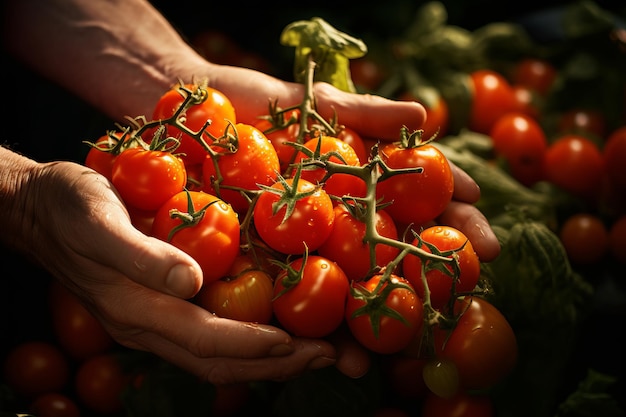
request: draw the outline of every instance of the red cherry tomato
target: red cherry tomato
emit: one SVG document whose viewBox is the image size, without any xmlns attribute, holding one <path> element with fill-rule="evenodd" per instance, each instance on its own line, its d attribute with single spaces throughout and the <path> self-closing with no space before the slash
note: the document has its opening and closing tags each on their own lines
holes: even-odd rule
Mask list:
<svg viewBox="0 0 626 417">
<path fill-rule="evenodd" d="M 352 282 L 351 291 L 347 299 L 345 319 L 351 332 L 356 340 L 369 350 L 382 354 L 389 354 L 398 352 L 407 347 L 422 328 L 423 312 L 422 300 L 418 297 L 408 281 L 392 274 L 388 281 L 382 281 L 382 275 L 376 275 L 366 281 Z"/>
<path fill-rule="evenodd" d="M 131 148 L 125 150 L 117 156 L 112 168 L 112 182 L 125 203 L 138 209 L 147 211 L 156 210 L 168 199 L 185 188 L 187 177 L 184 162 L 179 158 L 168 151 L 147 150 L 142 148 Z"/>
<path fill-rule="evenodd" d="M 336 262 L 344 271 L 350 280 L 363 280 L 371 270 L 370 254 L 370 246 L 363 241 L 366 231 L 366 224 L 353 215 L 344 204 L 339 204 L 334 209 L 335 217 L 333 229 L 330 235 L 318 250 L 319 254 Z M 398 240 L 398 234 L 396 226 L 393 220 L 385 210 L 378 210 L 375 217 L 377 233 L 381 236 L 392 239 Z M 375 248 L 375 266 L 384 267 L 399 254 L 399 249 L 394 247 L 378 243 Z"/>
<path fill-rule="evenodd" d="M 275 316 L 282 326 L 294 336 L 317 338 L 327 336 L 337 329 L 344 319 L 345 303 L 349 287 L 348 279 L 340 267 L 335 263 L 323 257 L 314 255 L 296 259 L 289 263 L 289 267 L 275 277 L 273 307 Z"/>
<path fill-rule="evenodd" d="M 424 230 L 418 235 L 423 243 L 420 247 L 429 253 L 433 253 L 428 244 L 433 244 L 440 253 L 455 251 L 447 257 L 456 259 L 456 268 L 451 265 L 444 265 L 436 261 L 427 261 L 425 267 L 427 284 L 430 291 L 430 298 L 432 306 L 436 309 L 441 309 L 448 303 L 452 295 L 452 282 L 456 273 L 458 279 L 455 285 L 455 293 L 471 292 L 477 284 L 480 276 L 480 263 L 471 243 L 461 231 L 449 226 L 437 225 Z M 424 286 L 422 280 L 422 259 L 418 256 L 410 254 L 403 259 L 402 265 L 404 276 L 412 285 L 420 297 L 424 298 Z M 411 244 L 418 246 L 419 239 L 415 238 Z M 448 273 L 443 272 L 444 268 Z"/>
<path fill-rule="evenodd" d="M 196 297 L 197 304 L 220 317 L 243 321 L 262 323 L 266 324 L 270 322 L 272 315 L 273 280 L 268 273 L 257 269 L 246 269 L 236 275 L 227 277 L 205 284 Z"/>
<path fill-rule="evenodd" d="M 61 392 L 69 381 L 70 373 L 69 362 L 60 349 L 54 344 L 43 341 L 28 341 L 14 346 L 7 354 L 4 365 L 4 379 L 10 388 L 19 396 L 29 399 L 33 399 L 39 395 L 52 392 Z"/>
<path fill-rule="evenodd" d="M 468 127 L 472 130 L 481 133 L 488 134 L 496 121 L 505 114 L 516 109 L 516 101 L 512 87 L 506 79 L 499 73 L 494 70 L 478 70 L 470 74 L 471 84 L 473 91 L 473 96 Z"/>
<path fill-rule="evenodd" d="M 123 409 L 122 395 L 131 380 L 130 375 L 125 374 L 120 363 L 118 358 L 113 354 L 108 353 L 92 357 L 81 363 L 76 372 L 75 379 L 75 389 L 77 397 L 82 405 L 93 412 L 104 414 L 111 414 L 119 412 Z"/>
<path fill-rule="evenodd" d="M 512 112 L 504 115 L 496 121 L 490 132 L 496 156 L 504 158 L 511 175 L 526 186 L 530 186 L 543 179 L 543 158 L 548 146 L 547 138 L 542 128 L 536 120 L 525 114 L 517 112 Z"/>
<path fill-rule="evenodd" d="M 512 83 L 525 86 L 535 91 L 542 96 L 546 96 L 552 87 L 557 76 L 557 71 L 556 67 L 546 60 L 537 58 L 526 58 L 519 61 L 514 67 L 511 76 Z"/>
<path fill-rule="evenodd" d="M 302 145 L 312 153 L 311 157 L 300 150 L 296 155 L 294 163 L 299 163 L 316 157 L 331 162 L 353 166 L 360 166 L 360 161 L 354 149 L 347 143 L 336 137 L 327 136 L 323 136 L 308 140 Z M 326 178 L 327 170 L 323 168 L 316 168 L 312 169 L 303 169 L 300 177 L 314 184 L 318 184 L 324 179 L 323 188 L 330 195 L 340 197 L 349 195 L 355 197 L 364 197 L 366 190 L 366 183 L 360 178 L 353 175 L 342 173 L 335 173 Z M 340 155 L 341 159 L 336 155 Z"/>
<path fill-rule="evenodd" d="M 240 229 L 239 218 L 230 205 L 213 195 L 199 191 L 182 191 L 166 201 L 156 213 L 152 227 L 151 234 L 156 237 L 171 244 L 184 251 L 194 258 L 202 268 L 204 283 L 215 281 L 226 274 L 239 253 L 240 235 Z M 179 213 L 182 217 L 171 217 L 172 211 Z M 184 223 L 190 215 L 194 220 L 190 223 Z M 205 207 L 204 214 L 199 215 Z"/>
<path fill-rule="evenodd" d="M 229 123 L 236 124 L 236 116 L 234 107 L 228 98 L 221 92 L 210 87 L 188 84 L 184 86 L 177 85 L 168 90 L 158 101 L 153 112 L 153 120 L 163 120 L 171 118 L 180 108 L 189 94 L 183 87 L 190 91 L 196 98 L 188 108 L 182 112 L 180 120 L 187 127 L 196 133 L 201 130 L 209 120 L 210 124 L 206 129 L 203 138 L 209 145 L 213 142 L 209 135 L 218 138 L 224 135 Z M 195 164 L 203 162 L 207 152 L 199 142 L 176 127 L 169 125 L 165 127 L 167 135 L 179 139 L 181 143 L 175 152 L 180 153 L 185 164 Z"/>
<path fill-rule="evenodd" d="M 601 151 L 591 140 L 579 135 L 568 134 L 560 137 L 549 146 L 544 155 L 544 171 L 546 180 L 576 196 L 594 199 L 601 190 L 599 186 L 602 182 L 605 171 L 604 162 Z"/>
<path fill-rule="evenodd" d="M 384 146 L 380 152 L 381 158 L 388 167 L 395 169 L 414 168 L 421 167 L 424 172 L 414 173 L 398 174 L 378 182 L 377 187 L 377 196 L 382 199 L 383 204 L 392 203 L 383 207 L 397 223 L 410 224 L 421 225 L 434 219 L 440 215 L 451 201 L 454 188 L 454 181 L 451 169 L 448 161 L 441 151 L 431 144 L 421 144 L 412 148 L 405 148 L 394 143 Z"/>
<path fill-rule="evenodd" d="M 268 185 L 274 183 L 279 173 L 280 168 L 278 156 L 272 144 L 260 130 L 249 124 L 238 123 L 235 127 L 237 139 L 237 148 L 235 152 L 220 152 L 216 162 L 209 155 L 205 159 L 203 165 L 204 191 L 218 196 L 231 205 L 236 212 L 241 214 L 246 212 L 249 206 L 249 200 L 241 194 L 239 189 L 243 190 L 259 191 L 259 184 Z M 216 163 L 222 178 L 218 194 L 212 181 L 217 176 Z M 229 189 L 223 187 L 234 187 L 238 189 Z"/>
<path fill-rule="evenodd" d="M 481 298 L 468 296 L 456 301 L 454 307 L 454 312 L 457 316 L 462 313 L 455 328 L 450 332 L 434 327 L 435 353 L 438 358 L 452 361 L 456 366 L 461 386 L 470 389 L 486 389 L 495 385 L 511 372 L 517 361 L 518 353 L 516 336 L 506 318 L 489 302 Z"/>
<path fill-rule="evenodd" d="M 38 417 L 80 417 L 80 410 L 76 402 L 71 398 L 63 394 L 54 392 L 50 392 L 39 396 L 31 403 L 30 408 L 31 413 Z"/>
<path fill-rule="evenodd" d="M 301 254 L 305 252 L 305 244 L 311 252 L 317 250 L 325 241 L 331 233 L 334 221 L 333 201 L 323 189 L 301 178 L 294 182 L 293 177 L 272 185 L 269 190 L 264 190 L 259 197 L 254 208 L 253 215 L 255 229 L 262 240 L 271 248 L 284 254 Z M 290 193 L 292 202 L 279 205 L 282 193 Z M 293 211 L 287 213 L 287 207 L 292 204 Z"/>
<path fill-rule="evenodd" d="M 85 308 L 78 298 L 57 280 L 52 280 L 49 290 L 49 301 L 55 338 L 60 347 L 73 359 L 81 361 L 93 356 L 104 353 L 113 347 L 116 343 L 101 323 L 90 311 Z"/>
</svg>

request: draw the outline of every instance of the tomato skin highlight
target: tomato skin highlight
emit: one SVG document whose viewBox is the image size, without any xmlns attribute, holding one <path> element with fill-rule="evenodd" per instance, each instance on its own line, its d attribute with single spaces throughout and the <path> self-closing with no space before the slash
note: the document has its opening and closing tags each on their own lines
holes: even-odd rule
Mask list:
<svg viewBox="0 0 626 417">
<path fill-rule="evenodd" d="M 480 276 L 480 264 L 478 256 L 475 252 L 471 243 L 461 231 L 449 226 L 437 225 L 423 230 L 420 234 L 421 239 L 436 246 L 440 252 L 461 249 L 456 252 L 460 273 L 454 290 L 458 293 L 472 291 L 477 284 Z M 441 309 L 450 301 L 453 277 L 437 269 L 427 269 L 426 274 L 427 283 L 430 290 L 430 298 L 432 306 L 436 309 Z M 422 261 L 419 256 L 408 254 L 403 260 L 402 264 L 404 277 L 410 282 L 419 297 L 424 298 L 424 288 L 421 275 Z M 453 275 L 454 271 L 451 266 L 445 266 Z M 415 247 L 419 243 L 417 238 L 412 243 Z M 427 246 L 421 246 L 427 252 L 431 252 Z M 427 265 L 433 262 L 429 261 Z"/>
<path fill-rule="evenodd" d="M 259 191 L 258 184 L 271 185 L 276 179 L 279 173 L 280 167 L 278 156 L 273 146 L 267 137 L 258 129 L 251 125 L 240 123 L 235 125 L 238 139 L 238 149 L 233 153 L 219 153 L 217 164 L 223 181 L 220 185 L 234 186 L 246 190 Z M 220 187 L 219 197 L 230 204 L 237 213 L 245 213 L 249 206 L 249 202 L 239 191 Z M 204 191 L 211 194 L 218 195 L 210 179 L 216 176 L 216 171 L 214 163 L 211 157 L 207 155 L 203 164 Z"/>
<path fill-rule="evenodd" d="M 271 248 L 284 254 L 302 254 L 305 250 L 305 244 L 311 252 L 316 250 L 321 246 L 331 233 L 334 222 L 334 214 L 332 201 L 326 192 L 321 187 L 317 187 L 312 183 L 301 178 L 294 184 L 293 178 L 284 180 L 288 187 L 296 186 L 298 193 L 308 192 L 317 188 L 316 192 L 306 197 L 296 200 L 293 213 L 285 220 L 286 206 L 281 207 L 274 215 L 273 210 L 274 204 L 280 199 L 280 195 L 267 191 L 263 191 L 256 202 L 253 213 L 254 226 L 262 240 Z M 277 182 L 270 187 L 277 190 L 285 190 L 284 184 Z"/>
<path fill-rule="evenodd" d="M 229 204 L 215 196 L 201 191 L 181 191 L 164 203 L 156 213 L 152 226 L 151 235 L 169 243 L 187 253 L 197 261 L 203 272 L 204 283 L 214 281 L 225 275 L 239 253 L 240 235 L 239 217 Z M 188 212 L 188 192 L 191 199 L 194 210 L 197 211 L 210 204 L 199 223 L 176 231 L 169 240 L 168 236 L 173 229 L 182 224 L 182 220 L 170 218 L 170 210 L 174 209 L 184 213 Z"/>
<path fill-rule="evenodd" d="M 355 312 L 367 303 L 350 293 L 347 299 L 345 319 L 352 334 L 364 347 L 376 353 L 385 354 L 397 353 L 408 346 L 422 327 L 423 313 L 423 306 L 422 301 L 415 293 L 408 281 L 401 277 L 392 275 L 391 282 L 406 284 L 410 288 L 394 288 L 384 300 L 384 305 L 394 310 L 406 320 L 406 324 L 396 318 L 384 314 L 380 316 L 378 336 L 374 333 L 371 313 L 352 317 Z M 361 286 L 370 292 L 374 291 L 383 275 L 375 275 L 366 281 L 352 282 L 352 286 Z M 384 287 L 390 283 L 383 283 Z"/>
<path fill-rule="evenodd" d="M 187 181 L 186 171 L 182 160 L 169 152 L 148 150 L 141 148 L 131 148 L 125 150 L 117 156 L 112 168 L 112 182 L 126 204 L 145 211 L 157 210 L 164 202 L 175 194 L 183 190 Z"/>
<path fill-rule="evenodd" d="M 390 144 L 382 148 L 381 157 L 388 167 L 395 169 L 423 167 L 423 172 L 417 173 L 398 174 L 378 182 L 377 187 L 377 197 L 383 199 L 383 203 L 394 202 L 384 207 L 386 211 L 397 223 L 421 225 L 433 220 L 443 212 L 451 200 L 454 189 L 454 181 L 449 163 L 443 153 L 433 145 L 427 144 L 407 149 L 400 147 L 395 144 Z"/>
<path fill-rule="evenodd" d="M 350 280 L 361 280 L 365 278 L 370 269 L 370 258 L 369 245 L 363 242 L 366 231 L 366 224 L 354 217 L 343 204 L 337 204 L 334 209 L 334 223 L 333 228 L 328 238 L 318 249 L 318 253 L 338 263 Z M 392 239 L 398 240 L 398 231 L 392 218 L 383 210 L 377 210 L 375 218 L 376 223 L 375 227 L 379 235 Z M 393 260 L 399 253 L 400 249 L 387 245 L 377 244 L 375 250 L 376 265 L 383 267 Z"/>
<path fill-rule="evenodd" d="M 511 372 L 517 362 L 518 351 L 516 337 L 510 325 L 502 313 L 486 300 L 476 296 L 472 297 L 467 296 L 456 301 L 454 307 L 454 313 L 458 315 L 463 312 L 455 328 L 451 332 L 447 341 L 448 332 L 438 327 L 434 327 L 435 353 L 438 358 L 452 361 L 457 366 L 461 387 L 478 390 L 490 388 L 495 385 Z"/>
<path fill-rule="evenodd" d="M 345 302 L 349 289 L 348 279 L 340 267 L 335 263 L 323 257 L 315 255 L 310 255 L 306 257 L 301 257 L 289 263 L 290 267 L 298 271 L 304 266 L 300 282 L 289 288 L 285 287 L 288 270 L 285 270 L 276 277 L 274 288 L 273 310 L 276 318 L 287 331 L 296 336 L 316 338 L 328 336 L 340 326 L 344 318 Z"/>
</svg>

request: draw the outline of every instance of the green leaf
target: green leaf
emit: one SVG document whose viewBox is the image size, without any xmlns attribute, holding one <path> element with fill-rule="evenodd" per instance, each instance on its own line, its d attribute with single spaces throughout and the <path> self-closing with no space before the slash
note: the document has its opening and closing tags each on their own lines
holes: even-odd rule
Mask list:
<svg viewBox="0 0 626 417">
<path fill-rule="evenodd" d="M 342 90 L 350 92 L 357 92 L 350 75 L 349 60 L 362 57 L 367 53 L 367 47 L 363 41 L 339 31 L 319 17 L 315 17 L 308 21 L 297 21 L 286 26 L 281 35 L 280 41 L 283 45 L 295 47 L 294 75 L 296 82 L 305 83 L 310 57 L 316 64 L 314 80 L 327 82 Z"/>
</svg>

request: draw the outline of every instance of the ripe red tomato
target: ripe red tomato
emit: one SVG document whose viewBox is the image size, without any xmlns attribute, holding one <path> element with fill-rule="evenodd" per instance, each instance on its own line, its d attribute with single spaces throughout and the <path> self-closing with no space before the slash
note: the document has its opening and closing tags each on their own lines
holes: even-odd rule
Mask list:
<svg viewBox="0 0 626 417">
<path fill-rule="evenodd" d="M 336 262 L 343 270 L 350 280 L 363 280 L 371 270 L 370 254 L 370 245 L 363 242 L 366 231 L 366 223 L 353 215 L 344 204 L 338 204 L 334 209 L 334 224 L 331 234 L 319 248 L 317 253 Z M 393 220 L 385 210 L 378 210 L 375 216 L 375 229 L 379 235 L 391 239 L 398 240 L 398 234 L 396 226 Z M 375 248 L 375 266 L 384 267 L 396 257 L 401 252 L 398 248 L 378 243 Z"/>
<path fill-rule="evenodd" d="M 82 405 L 93 412 L 104 414 L 111 414 L 119 412 L 123 409 L 122 395 L 131 380 L 130 375 L 124 373 L 118 358 L 113 354 L 108 353 L 92 357 L 81 363 L 75 374 L 75 390 L 77 397 Z"/>
<path fill-rule="evenodd" d="M 418 245 L 419 241 L 417 238 L 413 240 L 412 244 L 421 248 L 430 253 L 438 253 L 430 248 L 428 244 L 434 245 L 439 253 L 450 253 L 448 258 L 455 258 L 458 266 L 458 273 L 456 268 L 449 264 L 444 265 L 438 261 L 427 261 L 425 267 L 427 284 L 430 291 L 430 298 L 433 308 L 442 309 L 449 301 L 452 295 L 452 289 L 453 277 L 457 274 L 458 280 L 455 286 L 455 293 L 462 293 L 472 291 L 477 284 L 480 276 L 480 264 L 478 256 L 475 252 L 471 243 L 461 231 L 449 226 L 440 225 L 430 227 L 422 231 L 419 236 L 423 244 Z M 424 286 L 422 280 L 422 259 L 418 256 L 410 254 L 402 260 L 403 275 L 411 284 L 420 298 L 424 299 Z M 445 273 L 442 269 L 446 269 L 450 273 Z"/>
<path fill-rule="evenodd" d="M 297 142 L 299 129 L 300 128 L 299 123 L 294 123 L 284 128 L 275 130 L 271 121 L 266 119 L 261 119 L 253 125 L 258 129 L 263 132 L 268 139 L 272 144 L 278 157 L 280 166 L 280 172 L 285 173 L 297 152 L 296 148 L 288 144 Z M 298 117 L 299 112 L 295 110 L 285 114 L 284 118 L 286 122 L 292 117 Z"/>
<path fill-rule="evenodd" d="M 605 142 L 602 152 L 608 178 L 612 185 L 618 189 L 622 190 L 626 190 L 626 167 L 624 166 L 626 159 L 626 125 L 614 130 L 608 137 Z"/>
<path fill-rule="evenodd" d="M 208 134 L 216 138 L 223 136 L 229 123 L 236 124 L 236 115 L 234 107 L 228 98 L 221 92 L 211 87 L 186 84 L 185 86 L 177 85 L 169 89 L 158 101 L 153 112 L 153 120 L 163 120 L 171 118 L 180 108 L 188 94 L 183 87 L 191 91 L 195 98 L 190 107 L 183 111 L 179 120 L 192 131 L 197 132 L 206 125 L 209 120 L 210 124 L 205 130 L 204 140 L 209 146 L 213 141 Z M 185 164 L 193 164 L 202 163 L 207 154 L 206 150 L 197 140 L 183 132 L 175 126 L 166 125 L 166 135 L 180 139 L 180 145 L 175 152 L 180 153 Z"/>
<path fill-rule="evenodd" d="M 167 151 L 148 150 L 141 148 L 131 148 L 125 150 L 117 156 L 112 168 L 112 182 L 125 203 L 138 209 L 147 211 L 156 210 L 167 200 L 175 194 L 183 190 L 186 184 L 187 178 L 185 167 L 181 159 Z"/>
<path fill-rule="evenodd" d="M 391 202 L 385 209 L 395 221 L 401 224 L 410 224 L 421 225 L 433 220 L 442 213 L 451 200 L 454 189 L 454 181 L 451 169 L 448 161 L 441 151 L 431 144 L 421 144 L 411 148 L 405 148 L 394 143 L 384 146 L 380 152 L 381 158 L 388 167 L 395 169 L 423 167 L 423 172 L 417 173 L 398 174 L 378 182 L 377 187 L 377 194 L 383 204 Z"/>
<path fill-rule="evenodd" d="M 456 300 L 454 307 L 454 313 L 458 315 L 462 313 L 454 329 L 450 332 L 434 327 L 435 353 L 438 358 L 450 360 L 456 365 L 461 386 L 467 389 L 486 389 L 495 385 L 511 372 L 517 361 L 518 351 L 515 333 L 502 313 L 486 300 L 475 296 Z"/>
<path fill-rule="evenodd" d="M 84 164 L 88 167 L 103 175 L 110 181 L 112 177 L 112 167 L 117 155 L 116 153 L 110 152 L 115 146 L 117 142 L 115 138 L 120 139 L 124 135 L 120 132 L 115 132 L 112 137 L 108 134 L 106 134 L 97 139 L 95 143 L 96 147 L 91 147 L 86 156 Z"/>
<path fill-rule="evenodd" d="M 580 108 L 575 108 L 562 113 L 558 121 L 558 131 L 564 134 L 574 134 L 588 137 L 590 135 L 595 136 L 595 138 L 604 138 L 606 134 L 606 121 L 603 115 L 600 111 L 594 109 Z"/>
<path fill-rule="evenodd" d="M 576 213 L 565 220 L 561 226 L 559 233 L 559 237 L 567 253 L 568 257 L 572 263 L 581 265 L 586 264 L 592 264 L 598 262 L 604 257 L 607 252 L 609 244 L 609 236 L 608 231 L 604 223 L 598 216 L 588 213 Z"/>
<path fill-rule="evenodd" d="M 295 163 L 301 163 L 312 158 L 327 160 L 339 164 L 343 164 L 351 166 L 360 166 L 360 161 L 355 151 L 352 146 L 337 137 L 327 136 L 320 136 L 307 141 L 302 145 L 310 151 L 312 155 L 308 155 L 304 152 L 298 151 L 295 158 Z M 323 189 L 330 195 L 341 197 L 347 195 L 355 197 L 361 197 L 365 196 L 366 190 L 366 185 L 363 179 L 353 175 L 342 173 L 334 173 L 324 180 L 328 171 L 323 168 L 303 168 L 301 175 L 302 178 L 314 184 L 318 184 L 324 179 Z M 339 159 L 338 154 L 343 160 Z"/>
<path fill-rule="evenodd" d="M 346 307 L 345 319 L 351 332 L 357 341 L 371 351 L 382 354 L 390 354 L 398 352 L 407 347 L 422 328 L 423 314 L 422 300 L 418 297 L 408 281 L 401 277 L 393 275 L 386 281 L 381 281 L 384 275 L 376 275 L 365 281 L 353 281 L 347 300 Z"/>
<path fill-rule="evenodd" d="M 156 237 L 171 244 L 187 253 L 195 259 L 202 268 L 204 283 L 214 281 L 224 276 L 239 253 L 240 235 L 240 227 L 238 215 L 233 210 L 231 206 L 213 195 L 199 191 L 182 191 L 166 201 L 156 213 L 152 227 L 151 234 Z M 183 215 L 171 217 L 171 211 Z M 190 224 L 186 219 L 190 214 L 192 219 Z M 200 215 L 204 208 L 204 214 Z"/>
<path fill-rule="evenodd" d="M 71 398 L 61 393 L 51 392 L 39 396 L 31 403 L 29 411 L 38 417 L 80 417 L 80 410 L 76 402 Z"/>
<path fill-rule="evenodd" d="M 295 336 L 317 338 L 327 336 L 337 329 L 344 320 L 345 302 L 349 289 L 348 279 L 340 267 L 335 263 L 321 256 L 310 255 L 295 259 L 276 277 L 274 288 L 273 308 L 275 316 L 283 328 Z"/>
<path fill-rule="evenodd" d="M 568 134 L 560 137 L 549 145 L 544 155 L 544 171 L 546 180 L 576 196 L 594 199 L 601 190 L 599 186 L 604 178 L 605 168 L 601 151 L 591 140 L 579 135 Z"/>
<path fill-rule="evenodd" d="M 525 86 L 535 91 L 539 94 L 543 96 L 547 95 L 553 85 L 557 75 L 557 68 L 551 63 L 544 59 L 530 57 L 521 60 L 514 65 L 511 76 L 511 83 Z"/>
<path fill-rule="evenodd" d="M 461 391 L 452 398 L 443 398 L 433 394 L 429 394 L 426 398 L 422 406 L 421 413 L 421 417 L 493 417 L 495 413 L 493 402 L 487 394 L 483 394 L 469 393 L 465 391 Z"/>
<path fill-rule="evenodd" d="M 81 303 L 78 298 L 57 280 L 52 280 L 49 290 L 49 302 L 55 339 L 59 345 L 71 358 L 80 361 L 105 352 L 112 348 L 116 343 L 98 319 L 88 310 Z"/>
<path fill-rule="evenodd" d="M 543 129 L 536 120 L 525 114 L 518 112 L 509 112 L 496 121 L 489 134 L 493 142 L 495 155 L 504 159 L 512 176 L 526 186 L 530 186 L 543 179 L 543 158 L 548 146 L 547 139 Z"/>
<path fill-rule="evenodd" d="M 253 210 L 254 226 L 260 238 L 271 248 L 284 254 L 303 254 L 306 245 L 311 252 L 316 250 L 321 246 L 331 233 L 334 221 L 333 201 L 323 189 L 301 178 L 294 182 L 294 177 L 274 183 L 268 190 L 264 190 L 259 197 Z M 286 202 L 284 193 L 289 195 Z"/>
<path fill-rule="evenodd" d="M 45 393 L 62 391 L 65 387 L 69 380 L 70 374 L 69 362 L 60 349 L 54 344 L 43 341 L 27 341 L 14 346 L 7 354 L 4 365 L 4 379 L 9 387 L 19 396 L 29 399 L 33 399 L 37 396 Z"/>
<path fill-rule="evenodd" d="M 235 152 L 224 151 L 214 147 L 219 154 L 216 161 L 207 155 L 203 164 L 204 191 L 218 196 L 231 205 L 236 212 L 242 214 L 246 212 L 249 206 L 249 200 L 241 194 L 240 189 L 245 190 L 259 191 L 259 184 L 270 185 L 275 182 L 280 170 L 278 155 L 270 141 L 260 130 L 249 124 L 238 123 L 235 127 L 237 142 L 237 148 Z M 222 179 L 218 193 L 213 181 L 219 177 L 216 168 L 216 164 Z M 231 189 L 224 187 L 237 187 L 238 189 Z"/>
<path fill-rule="evenodd" d="M 254 322 L 266 324 L 270 322 L 272 315 L 273 279 L 267 272 L 256 269 L 247 269 L 234 276 L 227 277 L 205 284 L 196 297 L 196 304 L 221 317 L 242 321 Z"/>
<path fill-rule="evenodd" d="M 516 101 L 512 87 L 506 79 L 499 73 L 492 70 L 485 69 L 475 71 L 470 74 L 470 84 L 473 89 L 473 95 L 468 126 L 471 130 L 484 134 L 488 134 L 496 121 L 505 114 L 516 109 Z"/>
</svg>

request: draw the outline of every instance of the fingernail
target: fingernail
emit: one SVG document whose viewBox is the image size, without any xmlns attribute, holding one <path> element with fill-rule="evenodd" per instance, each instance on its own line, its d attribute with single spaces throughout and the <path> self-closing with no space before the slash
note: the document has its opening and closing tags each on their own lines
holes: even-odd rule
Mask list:
<svg viewBox="0 0 626 417">
<path fill-rule="evenodd" d="M 290 354 L 294 351 L 294 347 L 292 345 L 284 344 L 280 344 L 273 346 L 270 350 L 269 355 L 275 357 L 286 356 Z"/>
<path fill-rule="evenodd" d="M 313 359 L 310 363 L 309 361 L 308 368 L 311 369 L 319 369 L 334 365 L 336 363 L 336 359 L 334 358 L 327 357 L 323 356 Z"/>
<path fill-rule="evenodd" d="M 196 278 L 192 267 L 182 264 L 178 264 L 170 269 L 165 283 L 167 288 L 171 294 L 183 298 L 189 298 L 193 296 L 197 290 L 196 285 Z"/>
</svg>

